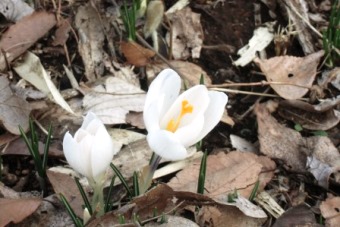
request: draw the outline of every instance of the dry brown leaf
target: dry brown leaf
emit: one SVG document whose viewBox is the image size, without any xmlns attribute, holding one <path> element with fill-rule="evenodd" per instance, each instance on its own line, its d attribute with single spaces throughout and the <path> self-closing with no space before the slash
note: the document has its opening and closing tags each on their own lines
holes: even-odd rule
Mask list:
<svg viewBox="0 0 340 227">
<path fill-rule="evenodd" d="M 97 11 L 92 7 L 90 2 L 79 7 L 75 17 L 75 26 L 79 34 L 78 49 L 83 61 L 85 69 L 85 75 L 88 80 L 92 82 L 103 75 L 104 71 L 104 53 L 105 55 L 104 46 L 104 42 L 105 38 L 103 30 L 108 24 L 104 16 L 100 19 Z"/>
<path fill-rule="evenodd" d="M 49 180 L 56 194 L 62 193 L 65 197 L 76 214 L 77 216 L 82 217 L 83 215 L 83 211 L 82 206 L 84 203 L 75 181 L 70 175 L 57 172 L 54 168 L 52 168 L 48 170 L 47 169 L 46 173 Z"/>
<path fill-rule="evenodd" d="M 307 167 L 309 170 L 313 175 L 317 181 L 319 185 L 327 189 L 328 189 L 328 183 L 330 175 L 336 170 L 334 169 L 327 164 L 324 163 L 318 160 L 317 158 L 313 157 L 307 157 Z"/>
<path fill-rule="evenodd" d="M 306 155 L 301 151 L 301 147 L 303 144 L 302 140 L 302 136 L 296 131 L 288 128 L 278 123 L 275 118 L 271 116 L 271 115 L 265 106 L 265 104 L 256 104 L 254 111 L 255 111 L 257 118 L 259 139 L 260 145 L 260 151 L 264 154 L 272 158 L 279 159 L 283 160 L 290 169 L 294 171 L 304 171 L 306 164 Z"/>
<path fill-rule="evenodd" d="M 144 225 L 146 227 L 160 227 L 158 226 L 165 227 L 181 226 L 190 227 L 199 227 L 199 225 L 192 221 L 186 218 L 178 216 L 170 215 L 164 215 L 166 222 L 162 224 L 155 222 L 150 222 Z"/>
<path fill-rule="evenodd" d="M 134 65 L 138 67 L 141 67 L 147 65 L 150 61 L 150 60 L 155 54 L 155 52 L 149 49 L 143 47 L 137 43 L 133 41 L 122 41 L 120 44 L 121 50 L 123 54 L 127 60 L 128 63 Z"/>
<path fill-rule="evenodd" d="M 55 33 L 55 38 L 52 43 L 53 46 L 57 46 L 59 45 L 63 46 L 66 42 L 69 36 L 69 32 L 71 31 L 71 20 L 69 19 L 65 19 L 61 18 L 57 26 L 58 26 Z"/>
<path fill-rule="evenodd" d="M 12 62 L 16 58 L 22 54 L 30 47 L 35 44 L 35 42 L 48 32 L 56 23 L 56 19 L 54 13 L 49 13 L 45 11 L 37 11 L 30 15 L 25 17 L 16 23 L 11 26 L 1 37 L 0 44 L 1 49 L 6 53 L 6 58 L 1 51 L 0 56 L 0 72 L 6 68 L 6 62 Z"/>
<path fill-rule="evenodd" d="M 198 218 L 198 223 L 202 226 L 227 227 L 225 226 L 232 227 L 246 226 L 249 227 L 257 227 L 262 225 L 266 220 L 266 218 L 255 218 L 249 217 L 245 215 L 238 209 L 232 206 L 222 206 L 220 205 L 216 207 L 214 206 L 205 206 L 199 211 Z"/>
<path fill-rule="evenodd" d="M 27 101 L 20 98 L 15 95 L 10 88 L 8 79 L 4 76 L 0 76 L 0 120 L 4 127 L 10 132 L 20 136 L 19 125 L 23 128 L 24 131 L 27 131 L 29 126 L 29 117 L 31 110 L 29 103 Z"/>
<path fill-rule="evenodd" d="M 290 227 L 294 226 L 305 227 L 320 227 L 323 225 L 318 224 L 315 219 L 314 213 L 311 210 L 311 208 L 304 204 L 302 204 L 297 206 L 289 208 L 286 212 L 277 219 L 273 226 L 274 227 Z"/>
<path fill-rule="evenodd" d="M 280 107 L 277 112 L 284 118 L 293 121 L 294 123 L 298 123 L 304 128 L 311 130 L 327 130 L 337 125 L 340 121 L 340 112 L 332 109 L 328 109 L 325 111 L 317 111 L 317 107 L 305 102 L 298 100 L 285 100 L 280 103 Z"/>
<path fill-rule="evenodd" d="M 41 203 L 41 199 L 14 199 L 0 198 L 0 205 L 1 209 L 0 216 L 0 226 L 5 226 L 10 223 L 12 223 L 17 224 L 30 215 L 39 207 Z"/>
<path fill-rule="evenodd" d="M 254 62 L 259 66 L 269 82 L 278 82 L 290 84 L 294 85 L 277 85 L 271 84 L 270 86 L 282 97 L 286 99 L 297 99 L 302 97 L 308 92 L 308 88 L 298 87 L 300 86 L 311 87 L 316 75 L 317 68 L 320 58 L 324 55 L 324 51 L 322 49 L 321 51 L 311 54 L 302 58 L 301 57 L 285 56 L 274 57 L 267 60 L 262 60 L 258 58 L 254 59 Z"/>
<path fill-rule="evenodd" d="M 320 208 L 322 216 L 326 219 L 326 226 L 332 227 L 336 227 L 339 226 L 340 220 L 340 211 L 339 213 L 340 207 L 340 197 L 335 197 L 331 198 L 327 198 L 326 200 L 321 203 Z"/>
<path fill-rule="evenodd" d="M 328 84 L 330 83 L 336 88 L 340 91 L 340 67 L 335 67 L 335 68 L 329 71 L 325 71 L 323 72 L 321 77 L 318 79 L 318 83 L 322 88 L 327 89 Z"/>
<path fill-rule="evenodd" d="M 176 12 L 167 15 L 171 22 L 172 26 L 172 31 L 171 33 L 172 37 L 170 40 L 170 32 L 167 36 L 167 41 L 168 43 L 172 42 L 172 52 L 174 59 L 179 60 L 185 60 L 190 57 L 195 58 L 199 58 L 203 42 L 204 35 L 200 20 L 200 14 L 192 12 L 191 7 L 185 7 L 184 9 L 175 11 Z"/>
<path fill-rule="evenodd" d="M 217 204 L 212 200 L 204 195 L 188 192 L 178 192 L 174 191 L 168 186 L 164 184 L 160 184 L 146 193 L 140 196 L 135 198 L 129 203 L 117 210 L 113 212 L 107 213 L 99 218 L 94 220 L 90 222 L 87 226 L 90 227 L 98 226 L 98 224 L 105 226 L 112 226 L 119 223 L 119 217 L 124 216 L 127 224 L 132 223 L 134 215 L 137 215 L 141 221 L 154 217 L 156 210 L 158 215 L 159 214 L 165 213 L 170 211 L 177 206 L 177 207 L 173 212 L 177 212 L 187 205 L 212 205 Z"/>
<path fill-rule="evenodd" d="M 237 190 L 243 197 L 249 197 L 252 190 L 262 171 L 267 172 L 275 171 L 275 163 L 268 158 L 260 157 L 252 153 L 232 152 L 226 154 L 221 152 L 216 155 L 209 155 L 207 159 L 206 182 L 205 181 L 206 195 L 212 198 L 217 198 L 220 196 L 224 196 Z M 172 178 L 168 184 L 171 187 L 176 190 L 195 192 L 197 191 L 197 186 L 200 163 L 199 159 L 188 166 L 176 175 L 176 177 Z M 260 181 L 259 192 L 263 189 L 267 182 L 272 178 L 268 175 Z M 262 162 L 266 163 L 265 166 L 260 163 Z"/>
</svg>

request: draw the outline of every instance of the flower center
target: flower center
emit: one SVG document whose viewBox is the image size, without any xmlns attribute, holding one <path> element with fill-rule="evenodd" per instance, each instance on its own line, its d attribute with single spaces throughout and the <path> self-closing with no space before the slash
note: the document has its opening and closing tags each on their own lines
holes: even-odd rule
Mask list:
<svg viewBox="0 0 340 227">
<path fill-rule="evenodd" d="M 181 110 L 179 115 L 175 120 L 174 118 L 169 121 L 167 125 L 166 130 L 170 131 L 171 132 L 175 132 L 179 126 L 181 121 L 181 120 L 185 114 L 188 114 L 193 112 L 193 107 L 187 100 L 183 100 Z"/>
</svg>

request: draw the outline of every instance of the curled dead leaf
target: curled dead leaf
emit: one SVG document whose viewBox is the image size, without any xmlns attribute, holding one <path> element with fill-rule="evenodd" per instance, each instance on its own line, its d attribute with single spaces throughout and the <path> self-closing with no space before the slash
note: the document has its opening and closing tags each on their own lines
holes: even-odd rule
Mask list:
<svg viewBox="0 0 340 227">
<path fill-rule="evenodd" d="M 258 58 L 254 58 L 254 62 L 259 66 L 269 82 L 276 82 L 287 83 L 285 84 L 271 84 L 270 86 L 282 97 L 286 99 L 297 99 L 303 97 L 307 93 L 309 89 L 305 87 L 311 87 L 316 75 L 316 72 L 319 61 L 324 54 L 323 50 L 314 53 L 309 55 L 302 58 L 301 57 L 285 56 L 274 57 L 266 60 L 262 60 Z"/>
<path fill-rule="evenodd" d="M 320 208 L 322 216 L 326 219 L 326 226 L 332 227 L 336 227 L 339 225 L 340 221 L 340 211 L 339 213 L 340 207 L 340 197 L 335 197 L 331 198 L 328 198 L 324 201 L 321 203 Z"/>
<path fill-rule="evenodd" d="M 133 41 L 127 41 L 129 42 L 122 41 L 120 44 L 121 50 L 123 54 L 127 60 L 128 63 L 134 65 L 138 67 L 140 67 L 144 66 L 149 63 L 150 59 L 155 55 L 155 52 L 151 50 L 145 48 Z"/>
</svg>

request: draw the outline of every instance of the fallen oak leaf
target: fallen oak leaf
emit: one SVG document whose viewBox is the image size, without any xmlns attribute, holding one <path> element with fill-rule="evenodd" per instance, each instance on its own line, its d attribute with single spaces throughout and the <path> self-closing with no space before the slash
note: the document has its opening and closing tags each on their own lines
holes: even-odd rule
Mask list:
<svg viewBox="0 0 340 227">
<path fill-rule="evenodd" d="M 26 51 L 30 47 L 35 44 L 35 42 L 48 32 L 52 28 L 56 25 L 56 19 L 54 14 L 43 11 L 37 11 L 32 14 L 27 16 L 23 18 L 15 24 L 12 25 L 1 37 L 0 41 L 0 45 L 1 49 L 3 49 L 6 56 L 2 53 L 0 53 L 0 71 L 4 70 L 7 66 L 6 64 L 11 62 Z"/>
<path fill-rule="evenodd" d="M 8 79 L 4 76 L 0 76 L 0 121 L 8 131 L 19 136 L 20 132 L 18 126 L 20 125 L 24 131 L 27 131 L 29 126 L 29 117 L 31 110 L 31 108 L 29 104 L 26 100 L 22 99 L 14 94 L 10 88 Z"/>
<path fill-rule="evenodd" d="M 321 58 L 324 54 L 323 50 L 311 54 L 304 57 L 284 56 L 274 57 L 266 60 L 262 60 L 258 58 L 254 58 L 254 62 L 259 66 L 269 82 L 276 82 L 287 83 L 285 84 L 271 84 L 270 86 L 274 89 L 277 94 L 286 99 L 298 99 L 302 97 L 310 90 L 306 87 L 311 87 L 316 75 L 317 66 Z"/>
<path fill-rule="evenodd" d="M 5 226 L 8 224 L 13 222 L 15 224 L 19 223 L 24 219 L 33 213 L 40 205 L 42 201 L 39 199 L 22 199 L 24 198 L 16 199 L 0 198 L 0 205 L 1 209 L 0 216 L 0 226 Z"/>
<path fill-rule="evenodd" d="M 133 41 L 122 41 L 120 44 L 121 50 L 123 54 L 127 60 L 128 63 L 134 65 L 138 67 L 141 67 L 147 65 L 150 61 L 150 60 L 155 54 L 155 52 L 146 48 L 143 47 L 137 43 Z"/>
<path fill-rule="evenodd" d="M 255 184 L 263 172 L 272 172 L 275 168 L 275 163 L 268 158 L 263 156 L 258 156 L 254 154 L 235 151 L 227 154 L 221 152 L 216 155 L 209 155 L 207 159 L 207 168 L 205 186 L 207 192 L 206 195 L 214 199 L 232 192 L 236 189 L 243 197 L 249 197 Z M 171 187 L 175 190 L 196 192 L 200 165 L 200 160 L 198 160 L 189 165 L 176 175 L 176 177 L 172 178 L 168 184 Z M 270 174 L 260 179 L 259 191 L 261 191 L 273 175 Z"/>
</svg>

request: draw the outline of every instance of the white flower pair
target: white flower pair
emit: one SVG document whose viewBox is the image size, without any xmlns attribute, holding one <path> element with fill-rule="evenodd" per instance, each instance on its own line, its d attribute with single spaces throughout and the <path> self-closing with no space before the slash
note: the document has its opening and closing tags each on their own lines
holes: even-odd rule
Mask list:
<svg viewBox="0 0 340 227">
<path fill-rule="evenodd" d="M 164 69 L 150 85 L 146 98 L 144 110 L 144 120 L 146 128 L 148 132 L 147 138 L 149 145 L 154 152 L 163 158 L 170 160 L 177 160 L 184 159 L 188 156 L 186 148 L 198 142 L 212 130 L 221 119 L 228 98 L 226 94 L 214 91 L 208 91 L 204 85 L 197 85 L 185 91 L 179 95 L 181 87 L 181 80 L 177 73 L 170 69 Z M 92 113 L 88 113 L 81 127 L 73 137 L 67 132 L 64 138 L 63 144 L 65 156 L 68 162 L 76 171 L 85 176 L 91 181 L 97 182 L 102 179 L 102 176 L 112 160 L 114 154 L 118 153 L 118 149 L 114 146 L 111 138 L 102 122 Z"/>
</svg>

